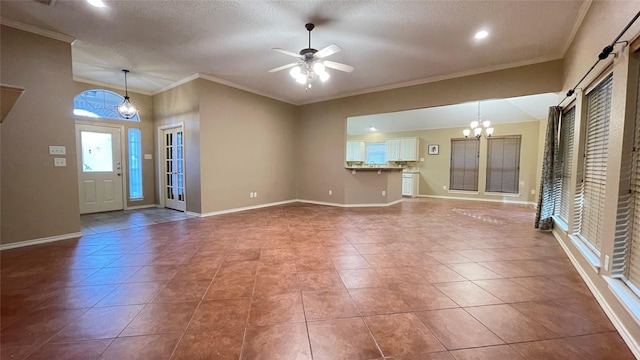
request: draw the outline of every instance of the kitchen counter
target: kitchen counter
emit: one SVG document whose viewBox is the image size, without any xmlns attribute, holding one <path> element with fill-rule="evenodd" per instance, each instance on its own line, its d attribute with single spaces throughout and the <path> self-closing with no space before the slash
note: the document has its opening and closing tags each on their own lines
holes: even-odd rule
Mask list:
<svg viewBox="0 0 640 360">
<path fill-rule="evenodd" d="M 405 168 L 399 167 L 350 167 L 348 166 L 344 168 L 350 170 L 370 171 L 386 170 L 387 171 L 401 171 Z"/>
</svg>

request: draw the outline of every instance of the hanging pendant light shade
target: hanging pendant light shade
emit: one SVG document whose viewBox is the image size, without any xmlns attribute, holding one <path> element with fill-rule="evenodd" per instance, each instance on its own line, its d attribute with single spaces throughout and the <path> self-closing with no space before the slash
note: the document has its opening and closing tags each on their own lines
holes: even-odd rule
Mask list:
<svg viewBox="0 0 640 360">
<path fill-rule="evenodd" d="M 117 111 L 120 116 L 125 119 L 132 119 L 137 115 L 138 111 L 131 103 L 128 94 L 127 78 L 127 74 L 130 70 L 122 69 L 125 77 L 125 94 L 123 103 L 117 106 Z"/>
<path fill-rule="evenodd" d="M 478 102 L 477 113 L 477 120 L 472 121 L 470 124 L 470 128 L 463 130 L 463 135 L 468 139 L 472 133 L 475 138 L 478 139 L 483 136 L 486 138 L 490 138 L 493 134 L 494 130 L 491 126 L 491 122 L 487 120 L 481 120 L 480 111 L 480 102 Z"/>
</svg>

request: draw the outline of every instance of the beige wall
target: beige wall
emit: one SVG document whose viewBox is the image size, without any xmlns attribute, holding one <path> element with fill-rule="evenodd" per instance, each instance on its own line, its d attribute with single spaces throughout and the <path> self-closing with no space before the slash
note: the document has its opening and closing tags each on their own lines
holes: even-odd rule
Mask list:
<svg viewBox="0 0 640 360">
<path fill-rule="evenodd" d="M 1 240 L 3 244 L 80 232 L 79 207 L 75 149 L 76 150 L 73 114 L 73 88 L 70 44 L 3 26 L 0 32 L 0 76 L 2 83 L 22 87 L 26 90 L 2 124 L 1 159 L 2 213 Z M 53 167 L 53 158 L 48 149 L 49 145 L 67 146 L 66 167 Z"/>
<path fill-rule="evenodd" d="M 191 212 L 200 213 L 202 208 L 201 201 L 201 167 L 200 163 L 201 155 L 200 146 L 201 142 L 199 112 L 200 101 L 199 96 L 199 80 L 190 82 L 153 96 L 154 142 L 156 165 L 162 160 L 162 154 L 158 151 L 159 133 L 158 128 L 162 126 L 183 126 L 184 130 L 185 158 L 185 178 L 186 200 L 186 210 Z M 162 179 L 156 175 L 156 199 L 160 199 L 161 195 L 157 187 L 162 184 Z"/>
<path fill-rule="evenodd" d="M 135 122 L 120 120 L 105 119 L 95 120 L 76 117 L 77 121 L 89 123 L 124 126 L 124 140 L 123 150 L 125 154 L 129 154 L 128 141 L 127 135 L 130 128 L 138 128 L 141 132 L 141 140 L 142 154 L 155 154 L 154 139 L 154 134 L 152 97 L 147 95 L 140 94 L 129 91 L 130 101 L 139 110 L 140 122 Z M 129 183 L 128 178 L 125 178 L 124 190 L 127 198 L 127 207 L 132 207 L 150 205 L 156 204 L 155 174 L 155 156 L 151 159 L 144 159 L 143 155 L 142 165 L 143 187 L 143 199 L 130 200 L 128 195 L 129 193 Z M 75 81 L 73 92 L 75 96 L 86 90 L 101 89 L 112 91 L 119 94 L 124 95 L 124 91 L 118 89 Z M 129 169 L 129 156 L 125 156 L 126 160 L 125 169 Z"/>
<path fill-rule="evenodd" d="M 205 214 L 243 207 L 293 200 L 296 196 L 295 172 L 296 132 L 296 111 L 295 106 L 202 79 L 197 79 L 188 83 L 154 96 L 153 101 L 156 126 L 185 123 L 187 211 Z M 257 198 L 250 198 L 250 192 L 257 192 Z"/>
<path fill-rule="evenodd" d="M 518 202 L 535 202 L 536 194 L 531 194 L 532 190 L 538 191 L 536 187 L 538 182 L 537 174 L 539 146 L 539 121 L 531 122 L 494 125 L 495 136 L 516 135 L 521 135 L 520 179 L 520 190 L 518 195 L 512 194 L 500 196 L 493 194 L 485 194 L 486 174 L 487 141 L 482 138 L 480 144 L 478 185 L 479 193 L 452 191 L 445 190 L 442 186 L 450 187 L 451 138 L 462 138 L 462 128 L 433 129 L 429 130 L 371 134 L 352 136 L 348 136 L 348 140 L 363 140 L 367 142 L 381 142 L 390 138 L 417 137 L 420 143 L 419 157 L 424 159 L 424 162 L 409 163 L 420 172 L 420 180 L 419 191 L 420 195 L 471 198 L 495 201 Z M 427 148 L 428 144 L 439 144 L 439 155 L 427 155 Z"/>
<path fill-rule="evenodd" d="M 202 205 L 202 213 L 207 213 L 237 208 L 296 199 L 295 169 L 296 137 L 296 108 L 292 105 L 199 78 L 200 114 Z M 250 198 L 249 192 L 257 192 L 257 198 Z"/>
<path fill-rule="evenodd" d="M 561 60 L 532 65 L 408 87 L 301 106 L 299 120 L 297 165 L 298 197 L 303 199 L 328 202 L 347 203 L 347 193 L 354 190 L 356 185 L 348 179 L 350 172 L 344 168 L 346 133 L 346 119 L 351 116 L 355 116 L 453 104 L 495 98 L 504 98 L 559 91 L 561 86 Z M 525 180 L 528 184 L 535 183 L 535 175 L 527 176 Z M 344 191 L 334 191 L 333 196 L 328 195 L 327 189 L 340 189 Z M 369 202 L 375 202 L 376 193 Z"/>
</svg>

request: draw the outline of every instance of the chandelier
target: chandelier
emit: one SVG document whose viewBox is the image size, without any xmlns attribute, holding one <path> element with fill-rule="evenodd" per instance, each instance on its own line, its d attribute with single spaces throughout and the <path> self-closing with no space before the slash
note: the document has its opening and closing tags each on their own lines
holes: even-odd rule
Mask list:
<svg viewBox="0 0 640 360">
<path fill-rule="evenodd" d="M 480 102 L 478 102 L 477 120 L 472 121 L 470 124 L 470 129 L 464 129 L 463 132 L 464 136 L 468 139 L 472 132 L 475 138 L 478 139 L 483 136 L 487 138 L 491 137 L 494 131 L 494 127 L 491 127 L 491 122 L 488 120 L 481 120 L 480 111 Z"/>
<path fill-rule="evenodd" d="M 124 74 L 125 78 L 125 94 L 123 103 L 117 106 L 116 110 L 121 117 L 125 119 L 132 119 L 137 115 L 138 111 L 131 103 L 129 99 L 128 93 L 127 82 L 127 74 L 130 70 L 123 69 Z"/>
</svg>

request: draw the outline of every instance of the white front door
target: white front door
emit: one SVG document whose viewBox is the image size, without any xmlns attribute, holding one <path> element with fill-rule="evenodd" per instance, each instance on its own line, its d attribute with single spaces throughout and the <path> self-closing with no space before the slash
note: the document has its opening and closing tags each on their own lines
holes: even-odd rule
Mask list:
<svg viewBox="0 0 640 360">
<path fill-rule="evenodd" d="M 76 134 L 79 184 L 80 214 L 119 210 L 123 210 L 123 182 L 121 136 L 121 128 L 80 124 L 76 124 Z"/>
<path fill-rule="evenodd" d="M 183 211 L 186 209 L 185 203 L 184 158 L 184 137 L 182 127 L 177 128 L 163 129 L 163 183 L 165 207 Z"/>
</svg>

